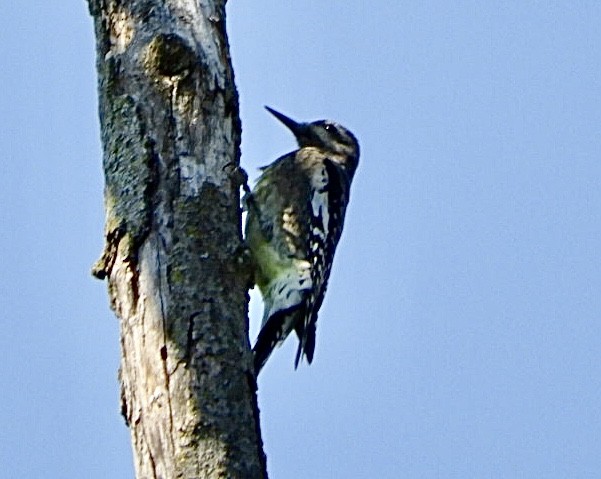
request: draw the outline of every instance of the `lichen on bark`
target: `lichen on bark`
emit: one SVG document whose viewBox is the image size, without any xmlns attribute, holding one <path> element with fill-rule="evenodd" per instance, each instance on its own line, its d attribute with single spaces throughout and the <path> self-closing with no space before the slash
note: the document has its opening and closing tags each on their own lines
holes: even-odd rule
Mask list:
<svg viewBox="0 0 601 479">
<path fill-rule="evenodd" d="M 102 256 L 93 267 L 93 275 L 103 280 L 109 274 L 116 257 L 116 247 L 122 247 L 124 257 L 132 258 L 141 242 L 147 236 L 151 222 L 151 196 L 155 181 L 154 162 L 151 139 L 147 137 L 142 117 L 134 100 L 130 95 L 121 95 L 113 98 L 103 123 L 102 137 L 104 148 L 104 156 L 103 167 L 105 179 L 105 249 Z"/>
</svg>

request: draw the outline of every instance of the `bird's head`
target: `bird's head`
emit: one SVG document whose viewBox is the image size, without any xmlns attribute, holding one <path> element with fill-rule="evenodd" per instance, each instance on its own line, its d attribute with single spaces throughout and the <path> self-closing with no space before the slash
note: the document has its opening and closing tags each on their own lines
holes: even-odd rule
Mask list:
<svg viewBox="0 0 601 479">
<path fill-rule="evenodd" d="M 280 113 L 269 107 L 264 107 L 292 131 L 295 136 L 300 147 L 313 147 L 321 149 L 334 154 L 331 160 L 339 163 L 348 170 L 351 177 L 353 176 L 358 163 L 360 149 L 356 137 L 347 129 L 341 125 L 335 122 L 327 120 L 320 120 L 308 123 L 299 123 Z"/>
</svg>

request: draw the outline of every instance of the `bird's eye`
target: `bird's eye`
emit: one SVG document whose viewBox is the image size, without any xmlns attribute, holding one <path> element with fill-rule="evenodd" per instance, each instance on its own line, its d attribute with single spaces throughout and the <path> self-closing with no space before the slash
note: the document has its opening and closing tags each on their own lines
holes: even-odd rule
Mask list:
<svg viewBox="0 0 601 479">
<path fill-rule="evenodd" d="M 329 132 L 333 132 L 334 130 L 334 126 L 328 123 L 324 125 L 324 129 Z"/>
</svg>

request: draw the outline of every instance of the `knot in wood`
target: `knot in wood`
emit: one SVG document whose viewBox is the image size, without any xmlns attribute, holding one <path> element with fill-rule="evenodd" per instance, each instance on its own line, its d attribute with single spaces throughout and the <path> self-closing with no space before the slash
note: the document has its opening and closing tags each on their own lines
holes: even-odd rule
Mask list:
<svg viewBox="0 0 601 479">
<path fill-rule="evenodd" d="M 190 69 L 194 65 L 196 58 L 193 50 L 182 37 L 173 33 L 168 34 L 161 34 L 155 37 L 151 42 L 148 48 L 147 59 L 147 64 L 160 75 L 167 76 L 175 76 L 180 75 Z"/>
</svg>

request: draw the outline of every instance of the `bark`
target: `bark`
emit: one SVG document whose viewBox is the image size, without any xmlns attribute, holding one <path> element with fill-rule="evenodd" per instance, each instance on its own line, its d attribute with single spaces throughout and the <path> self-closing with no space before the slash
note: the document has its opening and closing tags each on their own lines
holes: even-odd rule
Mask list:
<svg viewBox="0 0 601 479">
<path fill-rule="evenodd" d="M 239 186 L 235 173 L 239 160 L 240 127 L 238 105 L 225 28 L 225 0 L 88 0 L 96 31 L 99 105 L 105 179 L 106 241 L 103 255 L 92 270 L 95 276 L 107 279 L 111 305 L 121 323 L 121 360 L 120 372 L 122 413 L 131 431 L 136 478 L 266 478 L 248 333 L 247 308 L 248 275 L 241 236 Z"/>
</svg>

